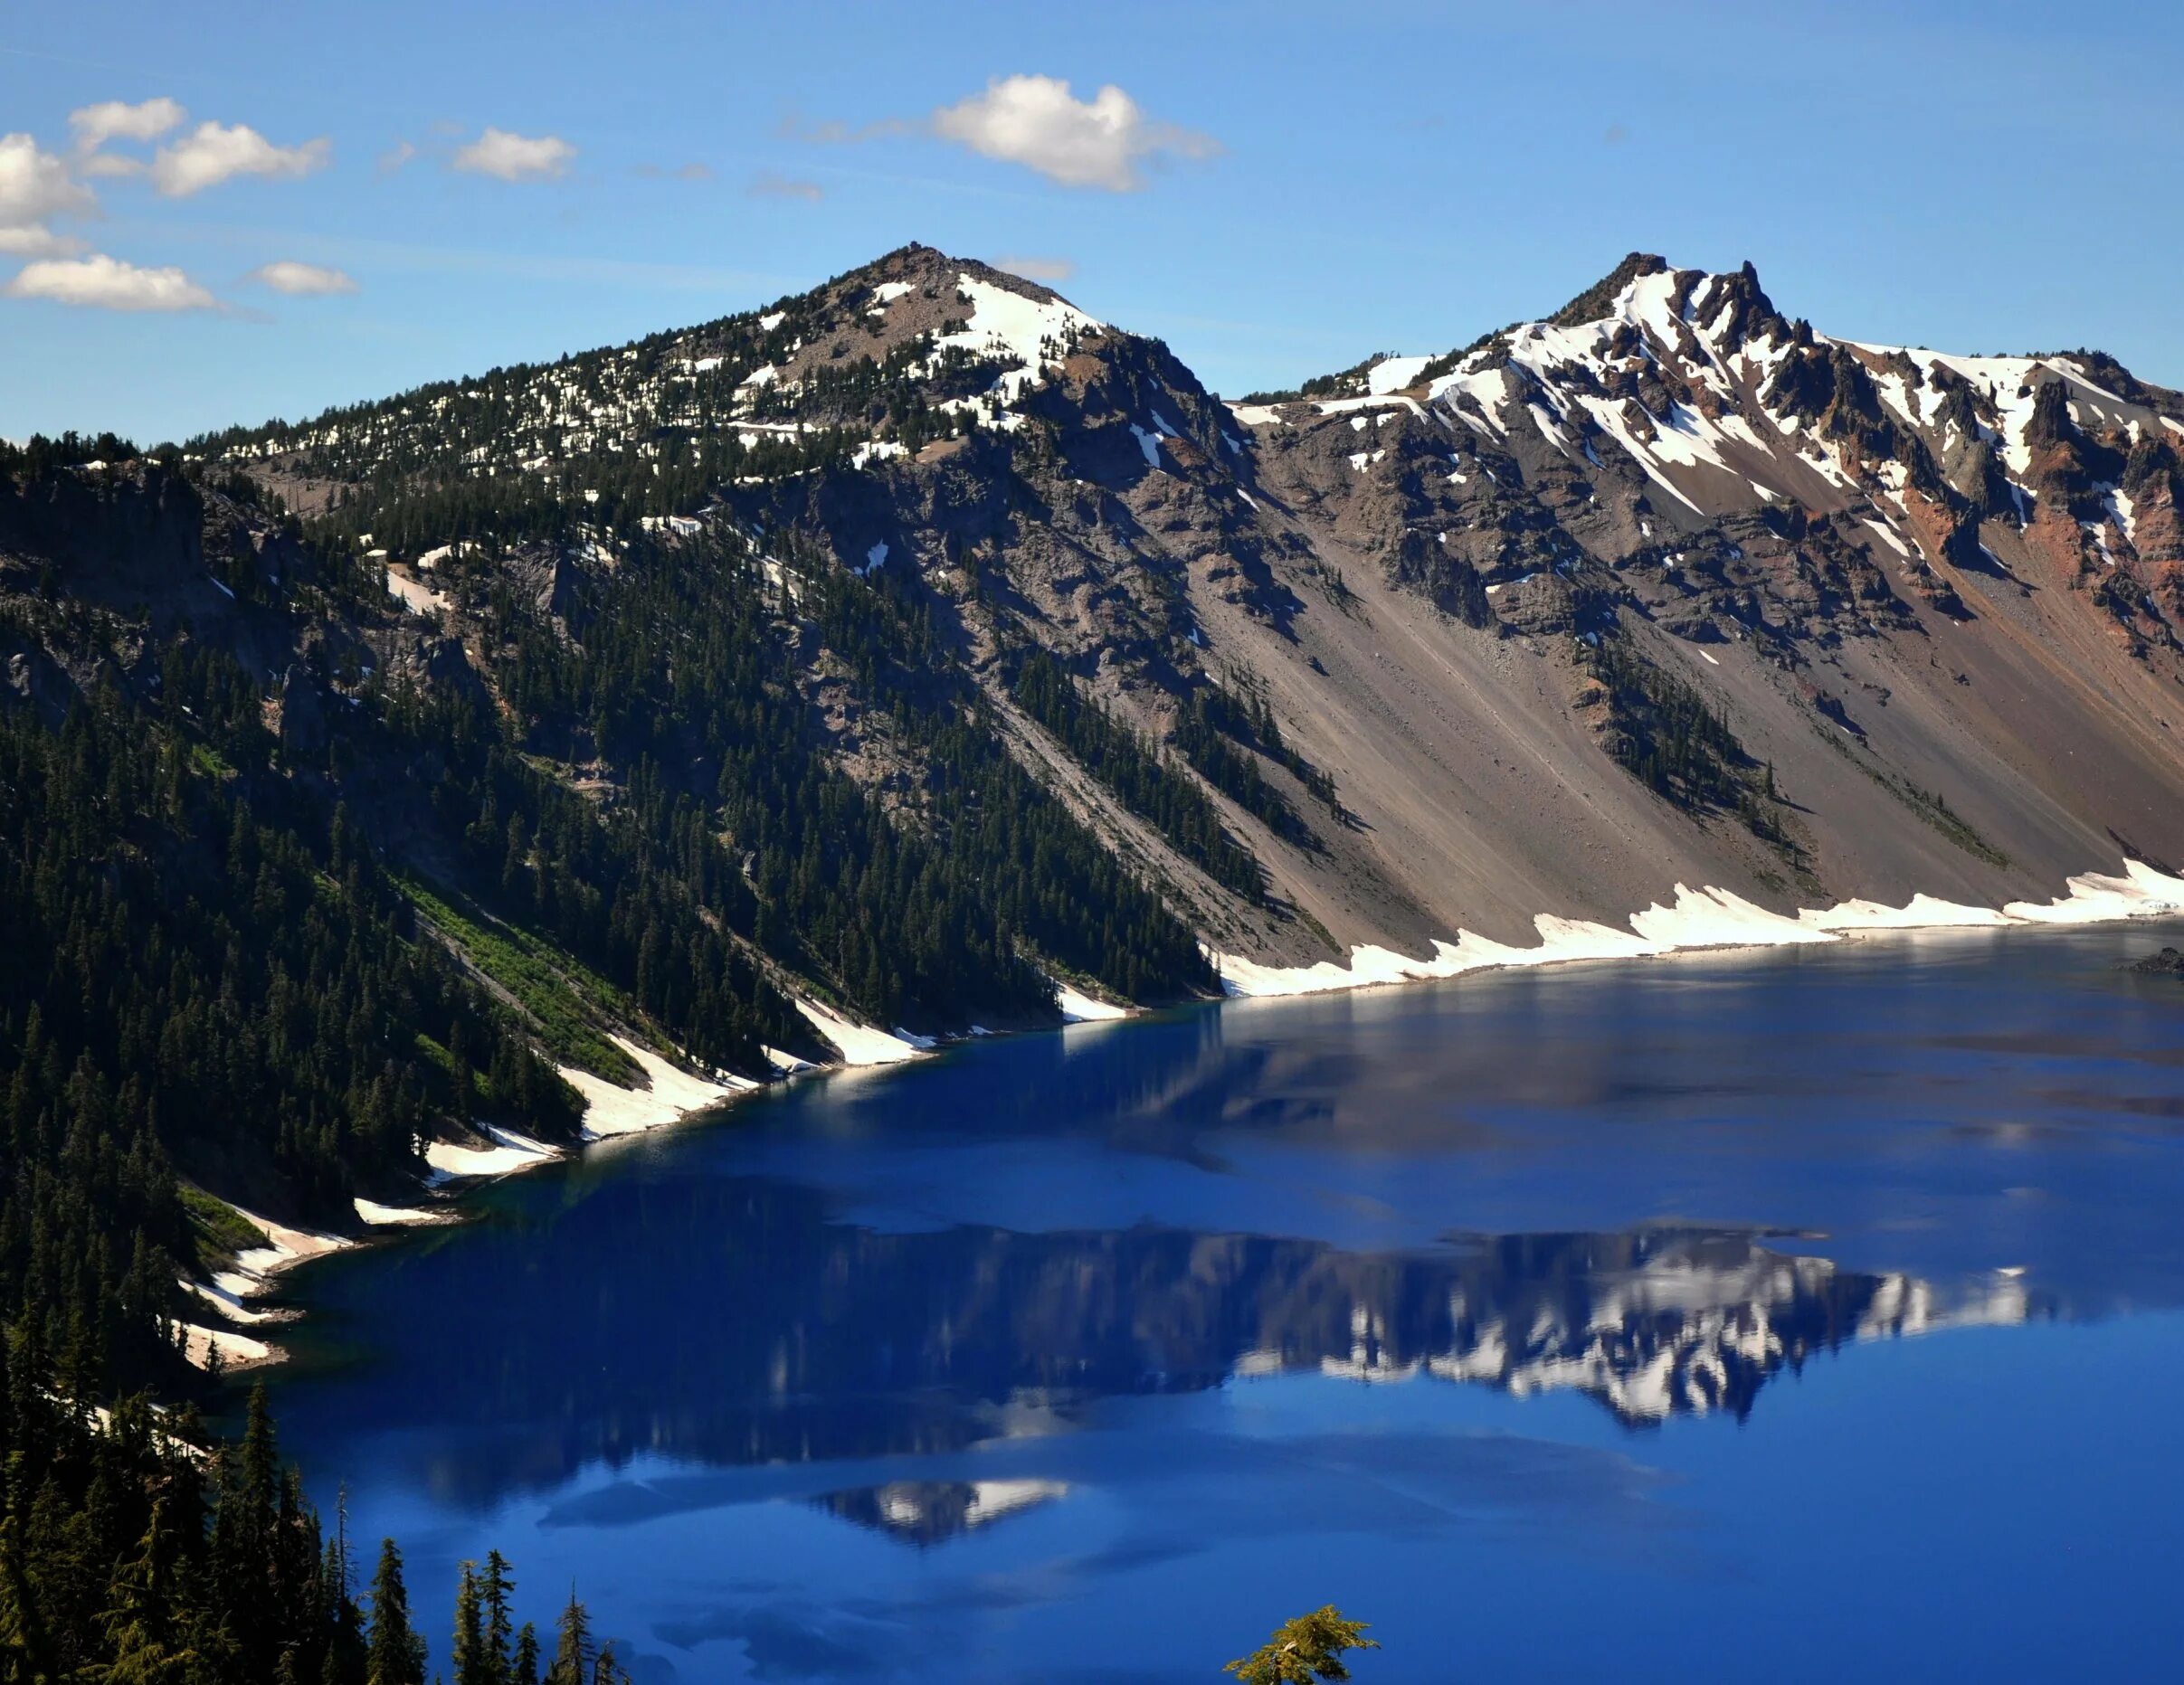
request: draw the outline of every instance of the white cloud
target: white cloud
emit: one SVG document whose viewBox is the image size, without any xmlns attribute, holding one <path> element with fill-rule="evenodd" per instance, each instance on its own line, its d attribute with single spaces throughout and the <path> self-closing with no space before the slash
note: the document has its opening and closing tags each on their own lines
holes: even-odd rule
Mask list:
<svg viewBox="0 0 2184 1685">
<path fill-rule="evenodd" d="M 1102 87 L 1089 102 L 1076 99 L 1067 80 L 1039 75 L 1014 75 L 992 80 L 984 92 L 934 112 L 930 121 L 934 132 L 989 157 L 1021 164 L 1062 185 L 1126 193 L 1144 185 L 1141 166 L 1165 155 L 1203 158 L 1220 151 L 1219 143 L 1204 134 L 1149 119 L 1125 91 L 1112 84 Z"/>
<path fill-rule="evenodd" d="M 71 179 L 63 158 L 42 150 L 27 133 L 11 133 L 0 137 L 0 227 L 20 227 L 39 223 L 54 215 L 88 213 L 97 204 L 91 191 Z"/>
<path fill-rule="evenodd" d="M 57 234 L 39 223 L 15 226 L 0 226 L 0 255 L 22 258 L 40 258 L 73 255 L 83 249 L 82 242 L 72 237 Z"/>
<path fill-rule="evenodd" d="M 149 166 L 146 160 L 122 154 L 100 151 L 77 156 L 73 161 L 77 175 L 86 177 L 134 177 L 146 174 Z"/>
<path fill-rule="evenodd" d="M 576 154 L 576 147 L 555 136 L 528 137 L 489 126 L 477 139 L 457 149 L 449 164 L 457 171 L 490 175 L 508 182 L 564 175 Z"/>
<path fill-rule="evenodd" d="M 376 162 L 377 170 L 383 175 L 394 173 L 402 169 L 418 155 L 418 147 L 408 139 L 400 139 L 391 147 L 380 155 Z"/>
<path fill-rule="evenodd" d="M 991 260 L 994 268 L 1035 282 L 1058 284 L 1068 281 L 1076 274 L 1078 264 L 1068 258 L 1024 255 L 998 256 Z"/>
<path fill-rule="evenodd" d="M 217 303 L 210 292 L 192 280 L 178 268 L 145 269 L 100 253 L 80 259 L 39 260 L 30 263 L 8 283 L 4 291 L 13 298 L 49 299 L 67 305 L 126 311 L 177 311 L 213 308 Z"/>
<path fill-rule="evenodd" d="M 172 197 L 185 197 L 242 175 L 281 179 L 299 177 L 324 166 L 330 154 L 330 143 L 322 137 L 291 147 L 277 146 L 246 125 L 223 126 L 209 120 L 200 124 L 185 137 L 159 147 L 150 168 L 154 185 L 161 194 Z"/>
<path fill-rule="evenodd" d="M 68 119 L 79 153 L 91 154 L 109 140 L 122 139 L 144 142 L 154 140 L 180 126 L 186 119 L 186 110 L 173 99 L 159 97 L 134 104 L 117 100 L 100 102 L 71 111 Z"/>
<path fill-rule="evenodd" d="M 271 261 L 251 272 L 246 279 L 289 296 L 328 296 L 356 292 L 356 282 L 343 270 L 291 260 Z"/>
</svg>

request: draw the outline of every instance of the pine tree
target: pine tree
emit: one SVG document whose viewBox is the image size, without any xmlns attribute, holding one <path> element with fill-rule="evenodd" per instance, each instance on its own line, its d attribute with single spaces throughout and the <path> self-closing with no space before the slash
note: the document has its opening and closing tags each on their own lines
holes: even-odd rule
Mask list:
<svg viewBox="0 0 2184 1685">
<path fill-rule="evenodd" d="M 1342 1656 L 1352 1649 L 1379 1649 L 1378 1642 L 1364 1637 L 1366 1623 L 1345 1619 L 1333 1605 L 1286 1622 L 1257 1652 L 1225 1664 L 1224 1671 L 1236 1676 L 1240 1685 L 1316 1685 L 1316 1681 L 1343 1681 L 1352 1678 Z"/>
<path fill-rule="evenodd" d="M 168 1528 L 164 1502 L 156 1502 L 136 1557 L 116 1566 L 109 1592 L 104 1633 L 114 1658 L 104 1676 L 107 1685 L 165 1685 L 168 1681 L 186 1681 L 197 1676 L 196 1657 L 187 1647 L 178 1629 L 176 1607 L 179 1545 Z"/>
<path fill-rule="evenodd" d="M 572 1588 L 570 1598 L 557 1622 L 557 1642 L 555 1660 L 546 1676 L 547 1685 L 590 1685 L 598 1654 L 591 1633 L 588 1614 Z"/>
<path fill-rule="evenodd" d="M 336 1536 L 326 1550 L 318 1603 L 327 1627 L 324 1658 L 320 1672 L 321 1685 L 355 1685 L 365 1679 L 366 1656 L 361 1614 L 354 1596 L 353 1574 L 347 1536 L 347 1486 L 337 1489 Z"/>
<path fill-rule="evenodd" d="M 426 1643 L 411 1629 L 407 1595 L 404 1581 L 401 1555 L 394 1538 L 385 1538 L 372 1586 L 366 1675 L 368 1685 L 423 1685 Z"/>
<path fill-rule="evenodd" d="M 613 1644 L 611 1641 L 602 1646 L 593 1669 L 591 1685 L 631 1685 L 631 1676 L 619 1661 Z"/>
<path fill-rule="evenodd" d="M 33 1595 L 24 1577 L 18 1519 L 11 1513 L 0 1518 L 0 1680 L 11 1685 L 44 1679 L 51 1673 L 47 1647 L 37 1629 Z M 20 1453 L 10 1456 L 11 1489 L 20 1478 Z"/>
<path fill-rule="evenodd" d="M 484 1633 L 479 1579 L 475 1561 L 464 1561 L 461 1566 L 451 1652 L 452 1685 L 496 1685 Z"/>
<path fill-rule="evenodd" d="M 512 1623 L 510 1598 L 515 1586 L 507 1560 L 497 1548 L 489 1551 L 480 1583 L 480 1598 L 484 1614 L 485 1676 L 491 1685 L 508 1685 L 512 1674 L 511 1652 Z"/>
<path fill-rule="evenodd" d="M 514 1685 L 541 1685 L 540 1670 L 542 1656 L 540 1644 L 535 1625 L 526 1621 L 517 1635 L 512 1668 Z"/>
</svg>

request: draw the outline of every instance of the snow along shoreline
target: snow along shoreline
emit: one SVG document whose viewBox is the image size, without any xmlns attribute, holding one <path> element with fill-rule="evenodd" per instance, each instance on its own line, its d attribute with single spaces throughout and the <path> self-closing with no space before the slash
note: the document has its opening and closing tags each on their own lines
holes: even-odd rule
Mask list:
<svg viewBox="0 0 2184 1685">
<path fill-rule="evenodd" d="M 612 1041 L 641 1069 L 649 1086 L 633 1090 L 575 1066 L 555 1067 L 584 1102 L 581 1141 L 568 1148 L 543 1142 L 495 1124 L 474 1125 L 489 1146 L 436 1140 L 426 1143 L 427 1187 L 436 1190 L 492 1179 L 571 1157 L 593 1143 L 654 1131 L 708 1107 L 755 1092 L 767 1084 L 724 1072 L 708 1080 L 619 1035 Z M 228 1209 L 260 1231 L 265 1245 L 244 1249 L 208 1283 L 184 1279 L 182 1284 L 227 1321 L 248 1328 L 295 1320 L 293 1311 L 262 1309 L 250 1302 L 269 1292 L 278 1275 L 307 1259 L 354 1248 L 364 1239 L 291 1228 L 230 1204 Z M 797 999 L 795 1005 L 822 1039 L 838 1049 L 845 1067 L 869 1067 L 915 1059 L 939 1045 L 932 1038 L 867 1027 L 813 1001 Z M 208 1368 L 215 1352 L 228 1371 L 263 1367 L 282 1362 L 286 1352 L 268 1339 L 231 1328 L 185 1321 L 179 1326 L 184 1356 L 195 1367 Z M 375 1229 L 445 1225 L 462 1217 L 451 1197 L 419 1207 L 394 1207 L 358 1197 L 354 1203 L 358 1220 Z M 1065 1018 L 1122 1016 L 1123 1010 L 1064 989 Z M 779 1082 L 823 1067 L 769 1047 L 765 1050 Z"/>
<path fill-rule="evenodd" d="M 1860 898 L 1790 916 L 1771 912 L 1723 889 L 1676 886 L 1673 905 L 1654 904 L 1630 916 L 1628 929 L 1546 914 L 1534 917 L 1540 945 L 1520 949 L 1459 930 L 1455 942 L 1435 940 L 1433 957 L 1418 961 L 1371 943 L 1353 948 L 1347 967 L 1327 960 L 1307 967 L 1273 967 L 1234 956 L 1209 953 L 1230 998 L 1287 997 L 1451 978 L 1474 970 L 1591 961 L 1645 958 L 1679 951 L 1834 942 L 1854 935 L 1923 930 L 2078 925 L 2184 914 L 2184 881 L 2131 859 L 2121 876 L 2090 872 L 2067 878 L 2065 895 L 2050 903 L 2013 902 L 1998 910 L 1953 903 L 1920 894 L 1899 909 Z"/>
<path fill-rule="evenodd" d="M 2122 876 L 2084 874 L 2067 879 L 2065 895 L 2049 903 L 2012 902 L 1999 910 L 1955 904 L 1921 894 L 1899 908 L 1860 898 L 1787 917 L 1721 889 L 1676 887 L 1673 905 L 1655 904 L 1629 917 L 1629 929 L 1547 914 L 1534 916 L 1541 944 L 1520 949 L 1459 930 L 1456 942 L 1436 941 L 1431 960 L 1413 960 L 1373 944 L 1354 947 L 1346 968 L 1328 960 L 1308 967 L 1279 968 L 1209 951 L 1228 999 L 1276 998 L 1448 979 L 1476 970 L 1591 961 L 1638 959 L 1681 951 L 1832 942 L 1855 935 L 1928 930 L 2080 925 L 2184 914 L 2184 880 L 2128 860 Z M 572 1065 L 557 1068 L 585 1102 L 581 1143 L 560 1148 L 494 1125 L 480 1125 L 489 1148 L 435 1140 L 424 1150 L 433 1188 L 449 1188 L 519 1172 L 573 1156 L 589 1144 L 650 1131 L 768 1084 L 727 1074 L 703 1078 L 619 1036 L 615 1042 L 644 1072 L 650 1086 L 632 1090 Z M 293 1313 L 252 1306 L 280 1273 L 309 1258 L 357 1246 L 360 1239 L 291 1228 L 231 1206 L 266 1238 L 206 1283 L 183 1283 L 229 1321 L 247 1327 L 292 1319 Z M 938 1046 L 935 1039 L 860 1025 L 817 1002 L 798 999 L 795 1006 L 849 1068 L 870 1068 L 916 1060 Z M 278 1364 L 287 1355 L 274 1343 L 232 1329 L 186 1322 L 181 1326 L 185 1355 L 202 1368 L 216 1349 L 229 1370 Z M 460 1222 L 453 1199 L 412 1208 L 356 1198 L 357 1218 L 375 1229 Z M 1118 1019 L 1135 1010 L 1093 999 L 1058 981 L 1058 1001 L 1066 1025 Z M 779 1082 L 821 1068 L 769 1047 Z"/>
</svg>

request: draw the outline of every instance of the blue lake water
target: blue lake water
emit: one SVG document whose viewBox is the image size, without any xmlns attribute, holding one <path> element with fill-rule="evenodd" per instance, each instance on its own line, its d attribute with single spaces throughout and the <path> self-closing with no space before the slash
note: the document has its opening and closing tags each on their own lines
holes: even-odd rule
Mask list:
<svg viewBox="0 0 2184 1685">
<path fill-rule="evenodd" d="M 275 1392 L 287 1444 L 322 1498 L 346 1481 L 354 1531 L 400 1536 L 439 1665 L 455 1562 L 499 1546 L 516 1564 L 522 1614 L 546 1623 L 574 1580 L 641 1680 L 1210 1680 L 1285 1616 L 1334 1601 L 1384 1642 L 1358 1680 L 1679 1679 L 1726 1670 L 1785 1680 L 2171 1676 L 2184 1635 L 2184 985 L 2119 971 L 2175 931 L 1913 934 L 1827 948 L 1556 969 L 1346 997 L 1245 1003 L 964 1046 L 910 1067 L 815 1079 L 481 1192 L 478 1222 L 318 1264 L 291 1280 L 309 1315 Z"/>
</svg>

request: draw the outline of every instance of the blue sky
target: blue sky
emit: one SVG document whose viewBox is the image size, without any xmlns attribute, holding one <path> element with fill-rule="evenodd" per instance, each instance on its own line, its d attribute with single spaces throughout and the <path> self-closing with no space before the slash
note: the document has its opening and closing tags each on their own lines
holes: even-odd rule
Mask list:
<svg viewBox="0 0 2184 1685">
<path fill-rule="evenodd" d="M 1438 351 L 1558 306 L 1635 248 L 1717 269 L 1752 258 L 1779 307 L 1837 335 L 1978 352 L 2098 345 L 2152 380 L 2184 385 L 2183 264 L 2184 10 L 2171 5 L 1736 5 L 1258 4 L 640 5 L 398 4 L 11 6 L 0 24 L 0 435 L 110 428 L 148 440 L 382 394 L 422 381 L 613 342 L 768 301 L 916 238 L 964 255 L 1049 266 L 1064 293 L 1106 320 L 1163 336 L 1218 391 L 1288 383 L 1381 350 Z"/>
</svg>

